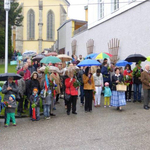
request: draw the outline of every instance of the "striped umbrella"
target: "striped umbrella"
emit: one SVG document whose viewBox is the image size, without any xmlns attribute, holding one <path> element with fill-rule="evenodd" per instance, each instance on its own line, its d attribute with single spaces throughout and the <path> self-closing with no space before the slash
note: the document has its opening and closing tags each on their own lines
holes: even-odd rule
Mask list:
<svg viewBox="0 0 150 150">
<path fill-rule="evenodd" d="M 112 55 L 108 53 L 104 53 L 106 52 L 98 54 L 96 58 L 94 59 L 103 59 L 107 58 L 112 57 Z"/>
</svg>

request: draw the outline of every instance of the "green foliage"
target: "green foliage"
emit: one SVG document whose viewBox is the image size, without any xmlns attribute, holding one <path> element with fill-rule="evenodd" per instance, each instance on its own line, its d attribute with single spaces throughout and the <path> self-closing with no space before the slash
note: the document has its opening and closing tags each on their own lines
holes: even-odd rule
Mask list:
<svg viewBox="0 0 150 150">
<path fill-rule="evenodd" d="M 21 24 L 23 20 L 23 16 L 21 15 L 22 9 L 22 7 L 18 5 L 20 4 L 16 2 L 12 2 L 11 4 L 11 8 L 9 12 L 9 24 L 8 28 L 9 26 L 8 32 L 9 36 L 8 41 L 9 45 L 8 43 L 8 54 L 10 59 L 12 55 L 11 37 L 11 26 L 19 26 L 23 25 Z M 4 0 L 2 1 L 0 1 L 0 58 L 4 58 L 5 56 L 5 15 L 4 4 Z"/>
</svg>

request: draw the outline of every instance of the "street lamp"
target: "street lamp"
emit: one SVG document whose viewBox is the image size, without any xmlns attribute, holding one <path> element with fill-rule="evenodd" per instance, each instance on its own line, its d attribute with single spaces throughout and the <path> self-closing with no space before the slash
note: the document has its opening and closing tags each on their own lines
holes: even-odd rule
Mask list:
<svg viewBox="0 0 150 150">
<path fill-rule="evenodd" d="M 4 0 L 4 8 L 6 12 L 6 18 L 5 31 L 5 73 L 9 72 L 8 71 L 8 13 L 10 9 L 10 0 Z"/>
</svg>

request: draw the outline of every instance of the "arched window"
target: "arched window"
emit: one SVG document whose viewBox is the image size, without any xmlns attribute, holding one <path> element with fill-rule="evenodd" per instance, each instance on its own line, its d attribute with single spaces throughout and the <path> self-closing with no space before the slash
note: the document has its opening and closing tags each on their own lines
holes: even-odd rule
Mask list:
<svg viewBox="0 0 150 150">
<path fill-rule="evenodd" d="M 55 28 L 55 18 L 54 14 L 52 10 L 50 10 L 47 15 L 47 40 L 54 40 Z"/>
<path fill-rule="evenodd" d="M 27 32 L 28 40 L 33 40 L 35 37 L 35 15 L 34 10 L 30 9 L 28 12 L 27 17 L 27 30 L 28 28 Z"/>
</svg>

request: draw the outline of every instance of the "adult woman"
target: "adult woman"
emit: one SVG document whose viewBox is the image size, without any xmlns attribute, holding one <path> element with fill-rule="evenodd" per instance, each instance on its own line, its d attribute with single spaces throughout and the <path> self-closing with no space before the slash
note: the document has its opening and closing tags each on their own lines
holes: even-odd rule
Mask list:
<svg viewBox="0 0 150 150">
<path fill-rule="evenodd" d="M 131 97 L 132 83 L 133 85 L 132 80 L 132 73 L 131 66 L 128 64 L 127 64 L 124 71 L 123 75 L 124 75 L 126 81 L 125 82 L 129 83 L 129 87 L 128 85 L 127 90 L 125 93 L 125 97 L 127 102 L 131 102 Z"/>
<path fill-rule="evenodd" d="M 31 76 L 31 78 L 28 82 L 27 87 L 27 91 L 28 97 L 29 99 L 32 94 L 34 88 L 37 88 L 38 90 L 38 95 L 39 95 L 41 90 L 39 81 L 38 80 L 38 73 L 35 71 L 34 71 Z M 30 106 L 30 116 L 32 116 L 32 112 L 31 105 Z"/>
<path fill-rule="evenodd" d="M 70 99 L 67 101 L 67 114 L 70 115 L 71 105 L 72 103 L 72 112 L 73 114 L 77 114 L 76 111 L 76 104 L 78 93 L 78 89 L 73 86 L 73 85 L 76 80 L 74 77 L 74 73 L 72 71 L 68 73 L 68 77 L 69 76 L 65 81 L 65 83 L 66 91 L 65 89 L 66 94 L 71 95 Z"/>
<path fill-rule="evenodd" d="M 95 97 L 95 107 L 98 107 L 96 106 L 100 107 L 101 99 L 101 95 L 103 84 L 103 75 L 101 74 L 101 70 L 99 69 L 97 69 L 96 73 L 93 74 L 95 85 L 96 92 Z"/>
<path fill-rule="evenodd" d="M 4 101 L 8 101 L 9 100 L 9 96 L 12 94 L 16 96 L 17 96 L 18 89 L 17 86 L 13 81 L 13 77 L 8 77 L 8 81 L 4 84 L 2 88 L 2 92 L 4 95 Z M 5 112 L 5 123 L 6 123 L 7 109 L 6 107 Z"/>
<path fill-rule="evenodd" d="M 122 110 L 121 106 L 122 106 L 126 105 L 125 94 L 125 92 L 116 91 L 116 86 L 118 83 L 123 81 L 123 76 L 124 75 L 120 74 L 119 68 L 116 68 L 115 71 L 115 75 L 112 76 L 112 93 L 111 102 L 111 106 L 117 107 L 117 110 Z"/>
<path fill-rule="evenodd" d="M 93 95 L 93 91 L 95 88 L 94 80 L 93 75 L 92 75 L 89 67 L 88 66 L 85 70 L 85 73 L 83 75 L 84 91 L 85 95 L 85 112 L 89 112 L 87 111 L 91 112 L 92 110 L 92 105 Z"/>
</svg>

